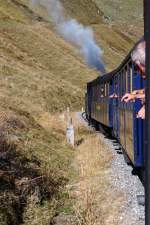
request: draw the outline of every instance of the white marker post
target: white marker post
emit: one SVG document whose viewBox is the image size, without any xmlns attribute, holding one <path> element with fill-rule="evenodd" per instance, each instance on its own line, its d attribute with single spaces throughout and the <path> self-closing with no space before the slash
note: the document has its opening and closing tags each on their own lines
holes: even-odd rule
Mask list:
<svg viewBox="0 0 150 225">
<path fill-rule="evenodd" d="M 74 129 L 72 121 L 72 117 L 68 122 L 66 135 L 67 143 L 74 147 L 74 141 L 75 143 L 74 138 Z"/>
</svg>

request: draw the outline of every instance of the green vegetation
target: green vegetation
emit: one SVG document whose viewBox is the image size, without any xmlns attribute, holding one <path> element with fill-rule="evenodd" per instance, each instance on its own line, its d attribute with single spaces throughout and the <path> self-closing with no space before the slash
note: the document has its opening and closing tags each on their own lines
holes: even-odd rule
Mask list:
<svg viewBox="0 0 150 225">
<path fill-rule="evenodd" d="M 120 0 L 115 0 L 111 1 L 107 0 L 100 1 L 102 0 L 94 0 L 98 6 L 103 11 L 105 16 L 112 22 L 119 23 L 125 23 L 129 25 L 130 24 L 132 20 L 132 25 L 134 24 L 142 23 L 143 21 L 143 1 L 139 0 L 130 0 L 126 1 Z"/>
<path fill-rule="evenodd" d="M 111 1 L 107 0 L 94 0 L 94 1 L 101 10 L 103 11 L 104 15 L 103 17 L 106 23 L 110 24 L 117 27 L 119 30 L 120 31 L 133 39 L 133 37 L 136 37 L 136 41 L 142 36 L 144 32 L 143 29 L 143 1 L 139 0 L 129 0 L 125 1 L 121 0 L 115 0 Z"/>
</svg>

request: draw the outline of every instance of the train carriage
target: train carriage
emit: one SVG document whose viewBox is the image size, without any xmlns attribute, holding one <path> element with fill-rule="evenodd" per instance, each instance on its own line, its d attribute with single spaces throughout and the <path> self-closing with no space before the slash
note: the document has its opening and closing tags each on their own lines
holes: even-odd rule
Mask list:
<svg viewBox="0 0 150 225">
<path fill-rule="evenodd" d="M 121 65 L 115 70 L 110 73 L 104 75 L 92 81 L 87 84 L 86 109 L 86 115 L 89 121 L 99 128 L 109 128 L 110 131 L 113 131 L 113 134 L 122 146 L 124 151 L 128 158 L 132 163 L 135 167 L 140 168 L 143 166 L 143 122 L 141 119 L 137 119 L 136 116 L 141 106 L 140 101 L 131 102 L 127 103 L 121 101 L 122 96 L 126 93 L 130 93 L 134 90 L 143 88 L 143 82 L 141 78 L 140 72 L 132 62 L 131 60 L 130 53 L 128 55 Z M 113 98 L 110 97 L 113 95 Z"/>
</svg>

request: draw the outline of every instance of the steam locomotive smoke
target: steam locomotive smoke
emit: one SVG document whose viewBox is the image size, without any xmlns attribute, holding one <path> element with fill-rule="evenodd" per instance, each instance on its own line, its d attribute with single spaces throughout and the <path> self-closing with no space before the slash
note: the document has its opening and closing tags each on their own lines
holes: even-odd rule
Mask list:
<svg viewBox="0 0 150 225">
<path fill-rule="evenodd" d="M 96 43 L 94 39 L 94 37 L 92 29 L 88 27 L 84 27 L 83 25 L 78 23 L 75 19 L 69 19 L 65 17 L 64 13 L 64 9 L 62 5 L 59 0 L 31 0 L 32 4 L 35 5 L 40 5 L 46 8 L 51 19 L 56 28 L 57 32 L 62 36 L 68 41 L 77 47 L 78 47 L 82 55 L 89 66 L 95 68 L 103 73 L 105 72 L 105 68 L 104 63 L 102 59 L 102 55 L 103 53 L 101 49 Z"/>
</svg>

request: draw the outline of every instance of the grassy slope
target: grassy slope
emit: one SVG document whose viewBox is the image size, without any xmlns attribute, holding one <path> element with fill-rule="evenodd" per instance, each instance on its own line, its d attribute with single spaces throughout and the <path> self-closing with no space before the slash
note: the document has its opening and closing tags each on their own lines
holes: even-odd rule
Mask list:
<svg viewBox="0 0 150 225">
<path fill-rule="evenodd" d="M 130 0 L 126 1 L 120 0 L 115 0 L 111 1 L 107 0 L 100 1 L 102 0 L 94 0 L 98 7 L 100 7 L 104 14 L 104 16 L 105 20 L 111 22 L 109 23 L 114 24 L 120 27 L 120 31 L 121 30 L 129 35 L 134 35 L 138 37 L 142 35 L 143 33 L 143 1 L 139 0 Z"/>
<path fill-rule="evenodd" d="M 1 56 L 1 72 L 2 70 L 1 82 L 5 98 L 8 96 L 15 104 L 14 99 L 17 103 L 21 101 L 25 103 L 19 105 L 22 107 L 27 107 L 32 109 L 31 104 L 41 107 L 45 110 L 53 111 L 58 109 L 61 110 L 67 105 L 71 105 L 77 107 L 81 104 L 84 95 L 83 88 L 88 80 L 92 79 L 97 75 L 94 71 L 90 71 L 86 66 L 83 61 L 79 58 L 75 49 L 55 34 L 55 32 L 45 22 L 37 22 L 34 15 L 30 14 L 27 10 L 20 8 L 13 3 L 7 3 L 7 1 L 2 0 L 1 8 L 3 21 L 1 20 L 0 29 L 1 35 L 0 40 Z M 98 41 L 105 50 L 105 60 L 109 69 L 110 69 L 120 62 L 132 45 L 134 39 L 128 38 L 119 33 L 113 28 L 108 28 L 107 24 L 100 23 L 99 25 L 93 25 L 97 36 L 96 35 Z M 73 0 L 70 2 L 66 1 L 66 7 L 70 6 L 69 11 L 71 15 L 75 17 L 73 9 L 75 4 L 79 7 L 75 10 L 78 12 L 78 8 L 84 12 L 88 12 L 85 16 L 83 13 L 80 19 L 82 23 L 88 18 L 93 18 L 91 21 L 88 19 L 92 24 L 98 22 L 97 8 L 95 6 L 90 16 L 89 6 L 87 10 L 83 3 L 78 5 Z M 77 13 L 76 17 L 80 16 Z M 109 61 L 111 57 L 113 60 Z"/>
<path fill-rule="evenodd" d="M 132 20 L 132 25 L 134 24 L 140 23 L 142 22 L 143 14 L 143 1 L 139 0 L 130 0 L 126 1 L 120 0 L 116 0 L 112 1 L 106 0 L 100 1 L 102 0 L 94 0 L 96 4 L 100 7 L 106 17 L 112 21 L 110 22 L 120 23 L 124 23 L 129 24 Z"/>
<path fill-rule="evenodd" d="M 59 191 L 67 181 L 72 150 L 64 143 L 64 132 L 57 127 L 54 128 L 50 120 L 52 112 L 61 111 L 69 105 L 76 110 L 83 104 L 84 90 L 87 81 L 92 79 L 97 76 L 97 72 L 88 69 L 74 48 L 55 33 L 50 23 L 46 22 L 47 18 L 46 14 L 39 9 L 34 13 L 28 6 L 28 1 L 24 0 L 0 0 L 0 99 L 1 103 L 0 126 L 2 148 L 0 149 L 5 153 L 4 157 L 0 155 L 0 179 L 3 185 L 0 190 L 0 210 L 1 214 L 0 221 L 0 225 L 13 224 L 18 225 L 23 219 L 26 224 L 35 224 L 40 225 L 42 220 L 44 225 L 48 224 L 55 213 L 55 208 L 60 201 L 58 197 Z M 73 0 L 69 1 L 62 0 L 63 3 L 69 15 L 78 19 L 85 24 L 91 25 L 95 31 L 97 41 L 105 49 L 105 59 L 108 69 L 115 67 L 122 59 L 135 41 L 135 37 L 129 37 L 118 29 L 102 22 L 102 13 L 92 1 L 88 0 Z M 49 126 L 45 128 L 45 124 L 49 124 Z M 37 219 L 33 223 L 33 217 Z M 36 204 L 38 202 L 43 204 Z"/>
<path fill-rule="evenodd" d="M 75 0 L 68 1 L 62 0 L 62 2 L 67 10 L 69 16 L 75 18 L 82 23 L 86 25 L 90 25 L 93 29 L 95 33 L 96 39 L 98 43 L 104 51 L 104 57 L 106 64 L 107 70 L 111 70 L 115 68 L 124 58 L 128 52 L 134 44 L 139 38 L 142 34 L 143 30 L 143 23 L 142 18 L 135 20 L 140 10 L 140 16 L 142 13 L 142 4 L 135 4 L 130 4 L 130 1 L 123 2 L 123 1 L 119 2 L 118 0 L 115 1 L 115 5 L 116 5 L 123 10 L 119 11 L 112 5 L 105 0 L 101 1 L 97 0 L 92 1 L 88 0 L 78 0 L 78 5 Z M 134 11 L 134 15 L 132 15 L 132 11 L 131 6 L 135 5 L 136 7 Z M 109 13 L 109 4 L 110 6 L 110 15 Z M 107 20 L 107 17 L 110 18 L 110 20 Z M 93 4 L 91 7 L 91 1 Z M 138 0 L 135 0 L 137 3 Z M 123 19 L 122 17 L 123 14 Z"/>
</svg>

